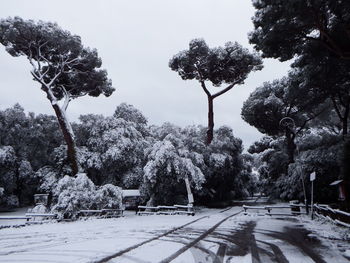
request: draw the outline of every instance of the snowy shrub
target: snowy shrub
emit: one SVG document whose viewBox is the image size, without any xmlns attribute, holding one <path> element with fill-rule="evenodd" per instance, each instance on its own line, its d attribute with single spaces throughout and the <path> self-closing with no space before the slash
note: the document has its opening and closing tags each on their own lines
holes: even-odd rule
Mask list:
<svg viewBox="0 0 350 263">
<path fill-rule="evenodd" d="M 0 149 L 0 164 L 4 165 L 13 164 L 16 160 L 15 152 L 13 148 L 14 147 L 8 146 L 1 146 Z"/>
<path fill-rule="evenodd" d="M 41 168 L 36 172 L 35 176 L 39 179 L 39 190 L 46 193 L 51 193 L 57 185 L 58 179 L 59 181 L 59 176 L 56 170 L 53 168 L 49 166 L 46 166 Z"/>
<path fill-rule="evenodd" d="M 92 208 L 94 201 L 95 186 L 89 178 L 84 174 L 78 174 L 77 177 L 70 177 L 66 175 L 60 180 L 58 182 L 56 189 L 54 189 L 54 193 L 57 197 L 57 203 L 52 210 L 59 213 L 61 217 L 68 218 L 75 218 L 79 210 L 84 209 L 88 209 Z"/>
<path fill-rule="evenodd" d="M 28 209 L 28 211 L 26 212 L 31 213 L 37 213 L 41 214 L 49 212 L 48 211 L 48 210 L 46 206 L 42 204 L 38 204 L 40 205 L 37 205 L 33 208 L 32 209 Z"/>
<path fill-rule="evenodd" d="M 226 157 L 224 154 L 214 153 L 213 152 L 210 156 L 210 163 L 213 167 L 218 168 L 224 167 L 225 163 Z"/>
<path fill-rule="evenodd" d="M 141 167 L 137 167 L 127 172 L 123 175 L 122 182 L 123 188 L 130 189 L 134 189 L 139 188 L 140 184 L 141 185 L 143 178 L 143 171 Z"/>
<path fill-rule="evenodd" d="M 111 184 L 107 184 L 98 188 L 96 194 L 96 202 L 99 208 L 106 208 L 117 209 L 121 207 L 122 197 L 122 193 L 121 188 L 118 187 Z"/>
<path fill-rule="evenodd" d="M 101 169 L 103 166 L 101 159 L 101 155 L 98 153 L 94 152 L 90 152 L 87 147 L 81 147 L 79 148 L 78 149 L 78 160 L 80 164 L 81 164 L 83 168 L 90 168 Z"/>
<path fill-rule="evenodd" d="M 15 195 L 8 195 L 10 196 L 6 196 L 4 199 L 4 202 L 7 207 L 18 207 L 19 205 L 19 201 L 17 196 Z"/>
<path fill-rule="evenodd" d="M 54 163 L 54 167 L 59 171 L 60 171 L 60 174 L 71 174 L 72 171 L 67 158 L 67 146 L 65 145 L 61 145 L 58 147 L 54 148 L 53 153 L 52 151 L 51 158 L 52 158 Z"/>
<path fill-rule="evenodd" d="M 1 206 L 4 202 L 4 188 L 0 187 L 0 204 Z"/>
<path fill-rule="evenodd" d="M 85 174 L 81 173 L 74 177 L 64 176 L 58 183 L 54 193 L 57 197 L 57 204 L 52 209 L 53 211 L 58 212 L 61 218 L 76 218 L 79 210 L 88 209 L 117 208 L 121 208 L 121 192 L 120 188 L 112 185 L 105 185 L 97 188 L 92 181 Z"/>
</svg>

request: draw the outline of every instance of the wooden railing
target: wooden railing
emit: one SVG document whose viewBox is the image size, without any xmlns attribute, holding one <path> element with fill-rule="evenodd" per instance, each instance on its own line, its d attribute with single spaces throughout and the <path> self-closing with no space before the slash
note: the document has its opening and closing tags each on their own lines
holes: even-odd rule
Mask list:
<svg viewBox="0 0 350 263">
<path fill-rule="evenodd" d="M 138 210 L 137 214 L 140 215 L 147 215 L 158 214 L 169 215 L 182 214 L 193 215 L 195 214 L 194 207 L 190 205 L 175 205 L 173 206 L 138 206 Z"/>
<path fill-rule="evenodd" d="M 79 217 L 89 217 L 94 216 L 100 218 L 107 218 L 122 217 L 123 215 L 124 210 L 122 209 L 102 209 L 98 210 L 80 210 L 78 214 Z"/>
<path fill-rule="evenodd" d="M 323 217 L 328 219 L 339 225 L 345 226 L 346 227 L 350 227 L 350 213 L 337 209 L 333 209 L 327 205 L 317 204 L 318 205 L 314 205 L 314 211 L 316 216 Z"/>
<path fill-rule="evenodd" d="M 257 211 L 255 212 L 259 215 L 265 215 L 274 216 L 272 215 L 281 216 L 294 216 L 302 214 L 306 214 L 306 212 L 302 212 L 300 208 L 305 208 L 305 205 L 295 204 L 288 204 L 290 205 L 274 206 L 251 206 L 243 205 L 242 208 L 244 209 L 244 213 L 247 214 L 247 211 L 250 210 Z M 285 209 L 289 209 L 286 212 Z M 278 211 L 276 213 L 276 210 L 280 210 Z M 280 211 L 282 210 L 283 212 Z"/>
</svg>

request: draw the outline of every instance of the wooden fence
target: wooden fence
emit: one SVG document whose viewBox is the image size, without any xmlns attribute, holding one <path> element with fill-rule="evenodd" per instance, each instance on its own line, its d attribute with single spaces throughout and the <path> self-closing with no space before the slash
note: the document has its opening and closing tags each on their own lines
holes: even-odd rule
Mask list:
<svg viewBox="0 0 350 263">
<path fill-rule="evenodd" d="M 294 204 L 290 204 L 288 205 L 265 206 L 251 206 L 243 205 L 242 207 L 244 210 L 244 214 L 248 214 L 247 210 L 252 210 L 257 213 L 257 215 L 281 216 L 294 216 L 302 214 L 306 214 L 306 212 L 301 211 L 301 208 L 305 208 L 305 206 L 304 205 Z"/>
<path fill-rule="evenodd" d="M 161 215 L 161 214 L 166 215 L 174 215 L 178 214 L 195 215 L 195 211 L 193 206 L 191 205 L 176 205 L 172 206 L 138 206 L 138 209 L 137 214 L 140 215 L 152 215 L 156 214 Z"/>
<path fill-rule="evenodd" d="M 320 217 L 324 217 L 330 220 L 339 225 L 345 226 L 346 227 L 350 227 L 350 213 L 337 209 L 333 209 L 327 205 L 326 205 L 316 204 L 318 205 L 314 205 L 314 211 L 315 215 Z"/>
</svg>

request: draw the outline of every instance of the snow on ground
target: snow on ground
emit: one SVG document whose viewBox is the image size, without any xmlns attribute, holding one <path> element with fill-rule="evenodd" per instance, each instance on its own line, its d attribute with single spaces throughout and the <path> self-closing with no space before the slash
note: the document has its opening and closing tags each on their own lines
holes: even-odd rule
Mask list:
<svg viewBox="0 0 350 263">
<path fill-rule="evenodd" d="M 138 216 L 133 212 L 126 213 L 125 217 L 112 219 L 89 219 L 85 221 L 81 220 L 75 222 L 65 223 L 50 223 L 38 225 L 32 225 L 20 228 L 6 228 L 0 230 L 0 262 L 86 262 L 90 262 L 135 244 L 162 232 L 187 223 L 198 218 L 218 212 L 218 210 L 212 209 L 205 209 L 194 216 L 175 215 L 171 216 Z M 172 243 L 170 247 L 174 247 Z"/>
<path fill-rule="evenodd" d="M 23 225 L 27 222 L 26 221 L 25 219 L 10 219 L 12 220 L 4 219 L 0 219 L 0 228 L 6 226 L 14 226 Z M 0 216 L 25 216 L 25 214 L 28 210 L 29 208 L 33 208 L 31 207 L 21 207 L 23 208 L 19 208 L 13 211 L 7 212 L 2 212 L 1 211 Z"/>
<path fill-rule="evenodd" d="M 162 215 L 138 216 L 133 212 L 126 212 L 125 217 L 112 219 L 91 219 L 67 223 L 49 223 L 18 228 L 5 228 L 0 230 L 0 262 L 33 262 L 38 263 L 95 262 L 105 257 L 161 234 L 169 230 L 205 216 L 204 218 L 175 232 L 143 245 L 107 262 L 137 263 L 146 262 L 158 262 L 181 249 L 204 233 L 214 225 L 235 212 L 239 211 L 242 207 L 234 207 L 224 212 L 217 209 L 203 209 L 194 216 L 174 215 Z M 306 262 L 349 262 L 343 255 L 350 254 L 350 246 L 339 247 L 340 241 L 335 239 L 336 236 L 328 236 L 323 233 L 332 233 L 332 227 L 317 221 L 312 222 L 306 217 L 281 217 L 259 216 L 255 213 L 245 215 L 241 214 L 232 217 L 223 222 L 219 227 L 177 257 L 172 262 L 178 263 L 219 262 L 252 262 L 252 258 L 259 258 L 260 262 L 288 262 L 293 263 Z M 322 238 L 316 233 L 321 233 Z"/>
<path fill-rule="evenodd" d="M 300 221 L 304 226 L 312 232 L 309 236 L 316 236 L 321 239 L 322 242 L 328 244 L 328 246 L 335 250 L 338 250 L 343 253 L 344 256 L 350 259 L 350 229 L 345 227 L 340 226 L 333 223 L 331 221 L 324 218 L 320 218 L 316 217 L 313 221 L 310 217 L 304 216 L 300 217 Z"/>
</svg>

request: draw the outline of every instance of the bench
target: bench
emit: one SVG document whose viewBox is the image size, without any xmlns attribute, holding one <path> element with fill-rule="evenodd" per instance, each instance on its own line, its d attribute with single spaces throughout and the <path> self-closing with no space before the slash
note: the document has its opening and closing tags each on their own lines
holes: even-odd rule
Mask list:
<svg viewBox="0 0 350 263">
<path fill-rule="evenodd" d="M 158 211 L 158 207 L 148 206 L 138 206 L 139 211 L 136 213 L 139 215 L 152 215 L 157 213 Z"/>
</svg>

